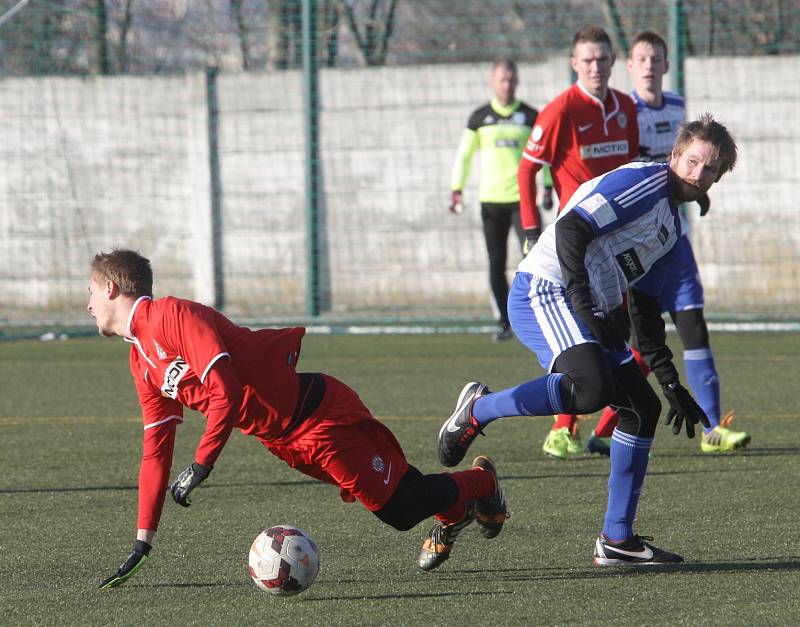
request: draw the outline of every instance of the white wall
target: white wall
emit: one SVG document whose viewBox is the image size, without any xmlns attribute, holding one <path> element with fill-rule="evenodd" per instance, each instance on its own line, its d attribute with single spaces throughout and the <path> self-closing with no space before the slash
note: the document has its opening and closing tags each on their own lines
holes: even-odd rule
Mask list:
<svg viewBox="0 0 800 627">
<path fill-rule="evenodd" d="M 118 246 L 135 247 L 152 258 L 157 275 L 156 290 L 210 302 L 212 298 L 207 129 L 204 76 L 168 78 L 8 79 L 0 82 L 0 110 L 4 124 L 0 155 L 0 318 L 81 317 L 89 261 L 97 250 Z M 458 218 L 447 213 L 449 173 L 456 145 L 469 113 L 488 98 L 488 63 L 322 71 L 321 86 L 322 171 L 324 178 L 325 265 L 330 306 L 336 315 L 487 315 L 490 301 L 477 195 L 477 166 L 465 193 L 467 211 Z M 800 129 L 792 116 L 800 104 L 800 86 L 794 79 L 797 57 L 690 59 L 686 67 L 686 93 L 690 116 L 708 109 L 731 128 L 741 147 L 739 167 L 712 190 L 712 212 L 702 220 L 692 219 L 694 237 L 710 311 L 796 316 L 799 297 L 800 225 L 792 194 L 798 175 Z M 298 72 L 219 76 L 220 140 L 224 214 L 225 284 L 230 313 L 245 316 L 296 316 L 304 314 L 305 276 L 302 79 Z M 566 59 L 557 58 L 543 64 L 522 64 L 519 96 L 538 108 L 569 84 Z M 616 65 L 612 85 L 629 90 L 624 60 Z M 514 244 L 510 271 L 519 258 Z"/>
</svg>

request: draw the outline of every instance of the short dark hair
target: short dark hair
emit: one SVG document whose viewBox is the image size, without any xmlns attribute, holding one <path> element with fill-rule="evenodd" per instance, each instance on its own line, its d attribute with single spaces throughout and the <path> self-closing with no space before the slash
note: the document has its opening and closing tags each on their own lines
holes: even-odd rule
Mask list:
<svg viewBox="0 0 800 627">
<path fill-rule="evenodd" d="M 571 52 L 574 56 L 575 47 L 580 43 L 588 42 L 593 43 L 606 43 L 613 52 L 613 46 L 610 38 L 604 29 L 598 26 L 588 26 L 577 31 L 574 36 L 572 44 Z"/>
<path fill-rule="evenodd" d="M 647 30 L 638 33 L 632 41 L 629 50 L 629 55 L 632 59 L 633 50 L 636 45 L 640 43 L 647 43 L 654 47 L 659 46 L 663 49 L 664 57 L 665 61 L 668 56 L 668 48 L 664 39 L 658 34 L 656 32 Z"/>
<path fill-rule="evenodd" d="M 109 280 L 115 283 L 124 295 L 137 296 L 152 296 L 153 275 L 150 260 L 136 252 L 128 249 L 114 249 L 110 252 L 101 252 L 96 254 L 91 264 L 91 270 L 93 275 L 102 280 Z"/>
<path fill-rule="evenodd" d="M 733 170 L 736 163 L 738 149 L 733 138 L 725 126 L 715 120 L 710 113 L 704 113 L 696 120 L 681 124 L 678 129 L 673 148 L 673 152 L 680 156 L 693 140 L 697 139 L 709 143 L 715 148 L 717 156 L 721 158 L 720 172 L 716 180 L 720 179 L 726 172 Z"/>
<path fill-rule="evenodd" d="M 494 60 L 493 67 L 493 71 L 500 67 L 504 68 L 506 70 L 515 74 L 518 74 L 518 70 L 517 65 L 515 61 L 509 57 L 500 57 Z"/>
</svg>

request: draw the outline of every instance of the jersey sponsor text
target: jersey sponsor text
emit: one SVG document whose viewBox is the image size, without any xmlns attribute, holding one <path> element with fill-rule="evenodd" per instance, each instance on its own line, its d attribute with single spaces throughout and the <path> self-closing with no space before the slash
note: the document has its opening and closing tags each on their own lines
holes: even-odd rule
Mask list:
<svg viewBox="0 0 800 627">
<path fill-rule="evenodd" d="M 620 140 L 622 141 L 606 142 L 580 146 L 580 155 L 583 160 L 628 154 L 629 149 L 627 140 Z"/>
<path fill-rule="evenodd" d="M 163 395 L 173 399 L 177 399 L 178 387 L 179 382 L 189 369 L 188 365 L 182 357 L 178 356 L 166 369 L 164 375 L 164 380 L 161 389 Z"/>
<path fill-rule="evenodd" d="M 620 252 L 616 257 L 619 264 L 625 276 L 630 283 L 634 281 L 645 273 L 643 266 L 638 256 L 633 248 Z"/>
</svg>

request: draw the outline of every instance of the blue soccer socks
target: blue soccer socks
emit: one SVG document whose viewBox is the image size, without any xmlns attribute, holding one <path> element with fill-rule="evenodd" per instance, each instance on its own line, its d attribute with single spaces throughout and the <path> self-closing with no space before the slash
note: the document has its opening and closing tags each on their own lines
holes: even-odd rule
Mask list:
<svg viewBox="0 0 800 627">
<path fill-rule="evenodd" d="M 510 416 L 541 416 L 564 412 L 563 403 L 559 387 L 559 383 L 565 375 L 561 373 L 553 373 L 525 383 L 478 398 L 475 402 L 472 409 L 472 415 L 479 424 L 484 425 L 499 418 Z"/>
<path fill-rule="evenodd" d="M 608 483 L 609 493 L 603 532 L 606 537 L 613 541 L 623 541 L 633 536 L 633 523 L 648 463 L 650 449 L 654 438 L 635 436 L 615 429 L 612 436 L 611 447 L 611 470 Z"/>
<path fill-rule="evenodd" d="M 693 393 L 695 398 L 708 417 L 712 426 L 704 431 L 708 432 L 719 424 L 721 416 L 720 397 L 720 384 L 711 349 L 708 347 L 700 349 L 685 350 L 683 356 L 687 382 Z"/>
</svg>

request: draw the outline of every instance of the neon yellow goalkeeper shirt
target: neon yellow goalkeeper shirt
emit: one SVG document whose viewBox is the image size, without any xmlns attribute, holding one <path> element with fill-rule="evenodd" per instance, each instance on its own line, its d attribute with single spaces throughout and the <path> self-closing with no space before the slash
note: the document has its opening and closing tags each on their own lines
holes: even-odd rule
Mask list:
<svg viewBox="0 0 800 627">
<path fill-rule="evenodd" d="M 480 202 L 504 203 L 518 202 L 520 198 L 517 180 L 517 172 L 522 153 L 538 112 L 524 102 L 516 101 L 507 106 L 502 106 L 496 98 L 475 110 L 469 118 L 458 148 L 451 176 L 451 190 L 463 190 L 470 172 L 471 161 L 476 149 L 481 149 Z"/>
</svg>

